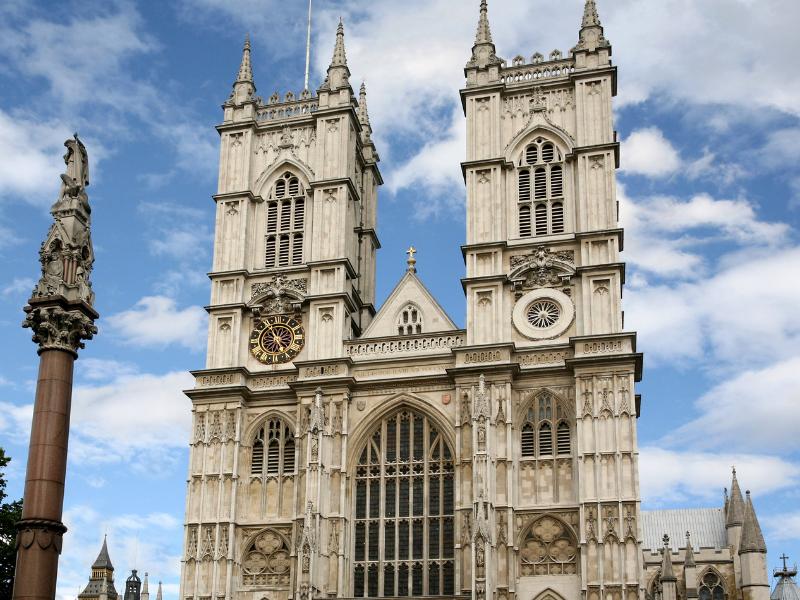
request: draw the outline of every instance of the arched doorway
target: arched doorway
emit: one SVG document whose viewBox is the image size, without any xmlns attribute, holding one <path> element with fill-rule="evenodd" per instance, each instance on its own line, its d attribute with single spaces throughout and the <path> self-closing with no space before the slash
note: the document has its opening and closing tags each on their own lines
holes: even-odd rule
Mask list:
<svg viewBox="0 0 800 600">
<path fill-rule="evenodd" d="M 355 597 L 433 596 L 454 594 L 455 585 L 454 540 L 454 463 L 452 450 L 434 423 L 423 414 L 408 408 L 402 408 L 381 419 L 358 456 L 354 494 L 354 550 L 353 584 Z"/>
</svg>

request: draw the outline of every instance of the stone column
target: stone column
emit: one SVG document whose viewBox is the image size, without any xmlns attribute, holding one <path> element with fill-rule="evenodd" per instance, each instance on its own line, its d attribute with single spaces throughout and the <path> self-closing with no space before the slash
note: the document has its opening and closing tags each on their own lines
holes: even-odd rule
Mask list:
<svg viewBox="0 0 800 600">
<path fill-rule="evenodd" d="M 70 306 L 60 298 L 32 302 L 26 309 L 28 315 L 25 325 L 34 329 L 34 341 L 38 341 L 40 361 L 29 449 L 23 505 L 22 520 L 18 523 L 17 559 L 13 599 L 18 600 L 51 600 L 55 598 L 58 561 L 66 528 L 61 521 L 64 495 L 74 363 L 81 340 L 91 337 L 95 331 L 93 320 L 98 316 L 86 303 Z"/>
<path fill-rule="evenodd" d="M 58 562 L 66 529 L 62 521 L 74 364 L 79 349 L 84 347 L 83 340 L 91 339 L 97 331 L 94 322 L 99 316 L 93 308 L 94 296 L 90 281 L 94 258 L 90 232 L 90 208 L 85 189 L 89 182 L 88 154 L 77 134 L 63 144 L 67 149 L 65 156 L 66 173 L 62 174 L 59 198 L 51 209 L 53 222 L 40 250 L 41 276 L 25 309 L 27 316 L 22 326 L 32 330 L 40 359 L 25 485 L 22 519 L 17 525 L 17 556 L 13 600 L 55 600 Z"/>
</svg>

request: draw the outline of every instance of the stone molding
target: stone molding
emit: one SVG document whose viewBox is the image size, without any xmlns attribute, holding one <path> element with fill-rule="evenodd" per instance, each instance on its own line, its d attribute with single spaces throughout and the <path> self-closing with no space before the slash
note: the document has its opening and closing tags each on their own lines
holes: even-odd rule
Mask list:
<svg viewBox="0 0 800 600">
<path fill-rule="evenodd" d="M 23 548 L 27 550 L 33 546 L 34 542 L 43 550 L 54 549 L 60 556 L 62 549 L 63 535 L 68 529 L 60 522 L 41 519 L 23 519 L 16 524 L 17 532 L 15 549 Z"/>
</svg>

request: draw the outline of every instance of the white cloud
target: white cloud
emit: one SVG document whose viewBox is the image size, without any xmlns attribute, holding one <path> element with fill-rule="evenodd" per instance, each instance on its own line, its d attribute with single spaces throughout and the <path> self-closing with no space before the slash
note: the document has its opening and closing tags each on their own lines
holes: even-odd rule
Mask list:
<svg viewBox="0 0 800 600">
<path fill-rule="evenodd" d="M 779 541 L 794 542 L 800 538 L 800 510 L 795 512 L 771 514 L 759 517 L 759 522 L 766 531 L 770 540 Z"/>
<path fill-rule="evenodd" d="M 702 414 L 667 437 L 666 442 L 673 444 L 687 444 L 700 449 L 712 447 L 734 447 L 751 451 L 793 452 L 800 448 L 797 432 L 800 428 L 800 413 L 797 409 L 800 404 L 800 356 L 795 356 L 761 369 L 746 370 L 720 383 L 704 394 L 695 404 Z"/>
<path fill-rule="evenodd" d="M 660 129 L 653 127 L 633 131 L 628 138 L 622 142 L 622 153 L 624 157 L 621 167 L 622 172 L 626 174 L 642 175 L 657 178 L 667 176 L 676 172 L 681 165 L 681 160 L 676 150 Z"/>
<path fill-rule="evenodd" d="M 712 502 L 721 505 L 723 488 L 728 487 L 731 481 L 731 466 L 735 464 L 740 482 L 760 496 L 796 485 L 800 476 L 800 467 L 778 457 L 743 453 L 678 452 L 656 447 L 649 446 L 640 448 L 640 479 L 642 500 L 646 507 L 660 507 L 677 502 Z"/>
<path fill-rule="evenodd" d="M 746 199 L 716 199 L 706 194 L 698 194 L 686 200 L 668 196 L 658 196 L 636 201 L 627 195 L 625 186 L 619 184 L 620 221 L 626 230 L 626 259 L 639 269 L 665 277 L 680 279 L 696 279 L 707 274 L 706 260 L 700 250 L 711 242 L 728 242 L 745 246 L 779 247 L 789 239 L 791 228 L 786 224 L 760 220 L 754 206 Z"/>
<path fill-rule="evenodd" d="M 30 120 L 21 116 L 14 116 L 0 109 L 0 147 L 4 148 L 3 159 L 0 163 L 0 198 L 14 194 L 19 196 L 33 204 L 42 207 L 49 206 L 55 201 L 60 182 L 57 175 L 65 169 L 62 157 L 64 150 L 63 143 L 72 133 L 63 123 L 56 121 L 45 122 Z"/>
<path fill-rule="evenodd" d="M 207 315 L 200 306 L 190 306 L 182 309 L 178 308 L 175 300 L 162 296 L 150 296 L 143 298 L 131 309 L 109 316 L 107 322 L 110 330 L 123 339 L 125 343 L 142 347 L 165 347 L 173 344 L 182 346 L 193 351 L 200 351 L 205 347 L 207 328 Z"/>
<path fill-rule="evenodd" d="M 2 288 L 0 295 L 7 296 L 14 296 L 23 293 L 30 293 L 36 282 L 30 278 L 14 278 L 9 284 Z"/>
<path fill-rule="evenodd" d="M 31 425 L 33 414 L 33 405 L 29 404 L 21 406 L 10 402 L 0 401 L 0 429 L 8 439 L 20 444 L 27 444 L 29 440 Z"/>
<path fill-rule="evenodd" d="M 679 361 L 688 359 L 701 360 L 703 365 L 720 370 L 735 368 L 758 368 L 771 362 L 796 355 L 800 342 L 800 314 L 797 310 L 797 299 L 800 294 L 800 246 L 777 250 L 741 252 L 730 257 L 719 271 L 700 280 L 672 285 L 664 284 L 628 290 L 625 300 L 627 322 L 636 324 L 643 349 L 647 354 L 649 361 Z"/>
<path fill-rule="evenodd" d="M 117 377 L 135 374 L 138 370 L 137 366 L 130 363 L 110 359 L 88 358 L 80 357 L 76 364 L 75 368 L 76 378 L 82 377 L 88 380 L 95 381 L 106 381 L 111 380 Z"/>
</svg>

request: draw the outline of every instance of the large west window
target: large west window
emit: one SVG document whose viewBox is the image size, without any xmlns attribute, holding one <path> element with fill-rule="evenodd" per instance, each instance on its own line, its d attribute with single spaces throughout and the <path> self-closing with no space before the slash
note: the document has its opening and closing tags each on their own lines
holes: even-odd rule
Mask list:
<svg viewBox="0 0 800 600">
<path fill-rule="evenodd" d="M 307 202 L 306 193 L 298 177 L 289 172 L 287 172 L 275 182 L 266 205 L 266 231 L 265 268 L 283 267 L 303 263 L 303 248 L 306 204 Z"/>
<path fill-rule="evenodd" d="M 518 186 L 518 225 L 520 237 L 531 237 L 562 233 L 565 231 L 564 160 L 562 153 L 553 143 L 543 138 L 538 138 L 525 148 L 517 168 Z"/>
<path fill-rule="evenodd" d="M 355 597 L 429 596 L 455 594 L 454 539 L 454 466 L 452 450 L 428 417 L 408 409 L 402 409 L 382 420 L 370 437 L 358 460 L 355 485 L 354 562 L 353 583 Z"/>
</svg>

